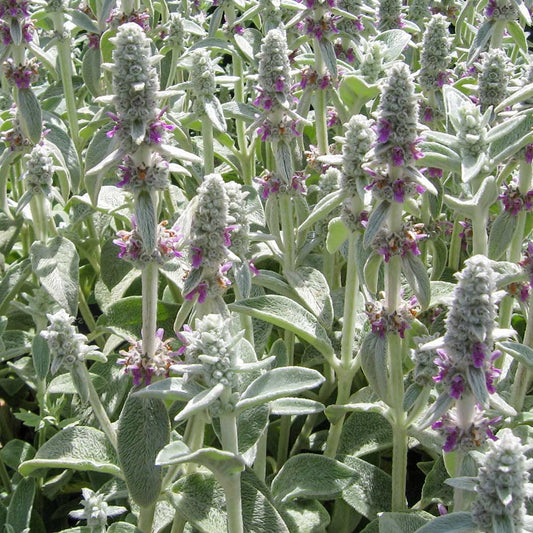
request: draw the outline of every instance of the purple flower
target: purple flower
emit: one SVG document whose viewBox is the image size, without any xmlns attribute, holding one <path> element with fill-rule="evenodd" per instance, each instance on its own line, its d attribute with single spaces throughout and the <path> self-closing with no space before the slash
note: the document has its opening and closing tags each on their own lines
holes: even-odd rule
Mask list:
<svg viewBox="0 0 533 533">
<path fill-rule="evenodd" d="M 443 173 L 442 169 L 437 168 L 433 167 L 429 167 L 428 169 L 427 167 L 427 172 L 429 176 L 429 177 L 436 178 L 441 178 L 443 174 Z"/>
<path fill-rule="evenodd" d="M 527 144 L 524 151 L 524 155 L 526 163 L 531 164 L 533 160 L 533 144 Z"/>
<path fill-rule="evenodd" d="M 426 106 L 424 110 L 423 119 L 426 122 L 432 122 L 434 117 L 433 116 L 433 110 L 430 106 Z"/>
<path fill-rule="evenodd" d="M 486 354 L 487 346 L 484 344 L 479 342 L 474 344 L 473 348 L 472 355 L 473 364 L 475 368 L 480 368 L 484 365 Z"/>
<path fill-rule="evenodd" d="M 497 1 L 495 0 L 489 0 L 486 7 L 485 11 L 485 15 L 489 18 L 493 16 L 495 11 L 498 6 Z"/>
<path fill-rule="evenodd" d="M 391 132 L 391 125 L 389 121 L 382 118 L 378 120 L 377 127 L 377 143 L 386 143 L 389 139 Z"/>
<path fill-rule="evenodd" d="M 455 374 L 450 381 L 450 388 L 449 395 L 456 399 L 460 399 L 463 393 L 464 393 L 465 385 L 464 377 L 460 374 Z"/>
<path fill-rule="evenodd" d="M 100 34 L 90 33 L 88 35 L 89 44 L 88 42 L 88 47 L 91 48 L 98 50 L 100 46 Z"/>
<path fill-rule="evenodd" d="M 402 166 L 404 163 L 404 153 L 402 148 L 400 147 L 396 146 L 391 149 L 392 155 L 391 153 L 392 162 L 394 166 Z"/>
<path fill-rule="evenodd" d="M 172 131 L 176 128 L 174 125 L 163 122 L 165 121 L 160 120 L 163 114 L 166 112 L 167 108 L 163 108 L 158 115 L 154 121 L 148 126 L 149 132 L 149 139 L 151 143 L 157 145 L 161 144 L 164 138 L 165 131 Z"/>
<path fill-rule="evenodd" d="M 275 90 L 278 92 L 283 92 L 285 88 L 285 83 L 284 78 L 283 76 L 279 76 L 276 81 L 275 84 Z"/>
<path fill-rule="evenodd" d="M 248 263 L 249 268 L 251 272 L 255 275 L 259 275 L 259 271 L 255 265 L 254 261 L 253 260 L 249 260 Z"/>
<path fill-rule="evenodd" d="M 191 264 L 193 268 L 199 268 L 203 260 L 203 253 L 201 249 L 197 247 L 193 246 L 191 246 L 192 253 L 191 260 Z"/>
<path fill-rule="evenodd" d="M 28 8 L 29 2 L 28 0 L 2 0 L 0 3 L 0 18 L 14 18 L 23 19 L 29 17 L 30 15 Z"/>
<path fill-rule="evenodd" d="M 450 73 L 447 71 L 442 71 L 437 74 L 437 78 L 436 79 L 438 87 L 441 88 L 446 84 L 450 83 Z"/>
<path fill-rule="evenodd" d="M 170 339 L 163 341 L 164 330 L 161 328 L 156 331 L 155 337 L 156 339 L 154 353 L 151 358 L 144 352 L 142 340 L 133 342 L 128 350 L 122 350 L 119 352 L 123 357 L 117 360 L 118 364 L 124 365 L 124 372 L 132 375 L 134 385 L 140 385 L 144 379 L 144 385 L 149 385 L 154 376 L 169 377 L 169 371 L 172 364 L 176 363 L 175 358 L 179 353 L 171 350 L 170 343 Z"/>
<path fill-rule="evenodd" d="M 198 303 L 204 303 L 206 299 L 208 290 L 207 292 L 208 286 L 206 281 L 200 283 L 191 291 L 184 296 L 186 300 L 193 300 L 196 295 L 198 295 Z"/>
<path fill-rule="evenodd" d="M 235 225 L 231 225 L 224 229 L 224 245 L 228 247 L 231 246 L 231 241 L 230 236 L 232 231 L 236 229 L 238 227 Z"/>
<path fill-rule="evenodd" d="M 476 405 L 472 423 L 467 427 L 460 427 L 455 408 L 451 410 L 443 416 L 441 420 L 434 423 L 431 427 L 445 437 L 445 442 L 443 447 L 443 451 L 450 452 L 457 449 L 467 451 L 474 449 L 482 445 L 487 439 L 496 440 L 496 438 L 489 427 L 501 421 L 501 417 L 496 417 L 490 420 L 483 416 L 480 406 Z"/>
</svg>

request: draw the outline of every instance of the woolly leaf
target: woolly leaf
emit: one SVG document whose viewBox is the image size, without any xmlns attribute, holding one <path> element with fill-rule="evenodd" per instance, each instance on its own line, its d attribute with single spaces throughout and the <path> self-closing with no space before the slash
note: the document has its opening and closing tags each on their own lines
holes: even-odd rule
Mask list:
<svg viewBox="0 0 533 533">
<path fill-rule="evenodd" d="M 202 387 L 193 381 L 184 381 L 183 378 L 171 377 L 151 384 L 141 389 L 135 393 L 135 396 L 150 398 L 155 398 L 168 401 L 187 401 L 191 399 L 202 391 Z"/>
<path fill-rule="evenodd" d="M 325 381 L 324 377 L 316 370 L 300 367 L 283 367 L 281 368 L 275 368 L 263 374 L 251 383 L 248 387 L 242 394 L 240 399 L 236 406 L 237 410 L 244 409 L 283 397 L 295 394 L 317 387 Z"/>
<path fill-rule="evenodd" d="M 161 489 L 161 467 L 155 465 L 155 460 L 159 452 L 168 442 L 170 438 L 170 425 L 165 405 L 163 401 L 157 399 L 137 397 L 131 393 L 127 399 L 119 419 L 117 433 L 118 455 L 131 498 L 141 507 L 147 507 L 158 499 Z"/>
<path fill-rule="evenodd" d="M 375 518 L 379 512 L 390 511 L 392 494 L 391 477 L 379 468 L 359 458 L 347 456 L 341 461 L 356 472 L 358 476 L 358 481 L 352 484 L 342 491 L 342 499 L 358 512 L 370 520 Z"/>
<path fill-rule="evenodd" d="M 44 380 L 48 373 L 50 365 L 50 350 L 47 341 L 40 335 L 38 334 L 34 336 L 32 344 L 32 354 L 33 364 L 36 373 L 40 380 Z"/>
<path fill-rule="evenodd" d="M 356 411 L 348 416 L 343 426 L 338 451 L 339 455 L 347 455 L 358 457 L 390 448 L 392 444 L 392 429 L 389 422 L 380 414 L 375 412 Z M 365 431 L 360 430 L 364 427 Z"/>
<path fill-rule="evenodd" d="M 100 50 L 95 48 L 89 48 L 84 55 L 82 63 L 82 77 L 87 88 L 93 97 L 97 97 L 100 93 L 101 58 Z M 82 13 L 80 11 L 76 10 L 78 13 Z"/>
<path fill-rule="evenodd" d="M 297 498 L 326 499 L 338 498 L 347 487 L 359 479 L 359 474 L 353 469 L 334 459 L 319 455 L 303 453 L 292 457 L 286 462 L 272 482 L 272 494 L 277 501 L 285 502 Z"/>
<path fill-rule="evenodd" d="M 381 41 L 386 45 L 386 49 L 383 58 L 385 62 L 394 61 L 399 57 L 409 44 L 411 37 L 405 30 L 393 29 L 379 33 L 375 38 L 376 41 Z"/>
<path fill-rule="evenodd" d="M 213 95 L 212 97 L 203 99 L 203 106 L 208 118 L 216 129 L 221 132 L 225 132 L 227 128 L 225 119 L 223 109 L 218 99 Z"/>
<path fill-rule="evenodd" d="M 112 304 L 107 308 L 105 313 L 98 318 L 97 325 L 108 328 L 118 334 L 127 338 L 132 337 L 140 338 L 142 319 L 142 296 L 132 296 L 123 298 Z M 167 332 L 173 331 L 173 325 L 178 309 L 177 305 L 164 302 L 158 302 L 157 309 L 157 324 Z"/>
<path fill-rule="evenodd" d="M 37 452 L 34 458 L 23 462 L 19 467 L 19 472 L 26 477 L 39 468 L 69 468 L 74 470 L 103 472 L 117 476 L 121 476 L 114 449 L 103 432 L 92 427 L 80 426 L 74 426 L 63 429 L 48 440 Z"/>
<path fill-rule="evenodd" d="M 155 199 L 149 191 L 141 191 L 137 196 L 135 206 L 135 214 L 139 233 L 142 240 L 144 253 L 150 254 L 155 250 L 157 243 L 157 219 Z"/>
<path fill-rule="evenodd" d="M 500 259 L 509 246 L 515 231 L 517 225 L 518 217 L 513 215 L 507 211 L 503 211 L 494 221 L 491 227 L 488 246 L 489 248 L 489 257 L 496 260 Z"/>
<path fill-rule="evenodd" d="M 403 513 L 396 512 L 384 513 L 379 517 L 379 533 L 390 533 L 395 531 L 405 533 L 413 533 L 418 532 L 420 527 L 427 523 L 433 517 L 429 513 L 422 511 L 410 511 Z"/>
<path fill-rule="evenodd" d="M 324 405 L 321 403 L 313 400 L 302 398 L 295 398 L 289 397 L 275 400 L 270 403 L 271 413 L 275 415 L 305 415 L 318 413 L 324 411 Z"/>
<path fill-rule="evenodd" d="M 34 478 L 26 478 L 19 481 L 12 495 L 7 512 L 6 527 L 8 531 L 11 527 L 13 532 L 27 533 L 31 532 L 29 528 L 32 511 L 36 485 Z"/>
<path fill-rule="evenodd" d="M 381 229 L 386 221 L 391 203 L 383 200 L 371 213 L 365 229 L 363 240 L 363 244 L 365 248 L 371 245 L 380 229 Z"/>
<path fill-rule="evenodd" d="M 0 282 L 0 315 L 5 313 L 9 305 L 20 290 L 22 286 L 31 273 L 31 267 L 29 258 L 13 263 L 2 273 L 2 279 Z"/>
<path fill-rule="evenodd" d="M 328 226 L 328 231 L 326 239 L 326 248 L 329 253 L 334 253 L 339 250 L 339 249 L 349 236 L 349 231 L 348 229 L 340 217 L 336 217 L 329 221 Z"/>
<path fill-rule="evenodd" d="M 383 261 L 383 255 L 376 252 L 372 252 L 368 257 L 365 263 L 364 268 L 364 280 L 367 287 L 370 292 L 376 295 L 378 290 L 378 285 L 380 270 L 381 265 Z"/>
<path fill-rule="evenodd" d="M 300 225 L 298 229 L 298 233 L 302 232 L 311 228 L 320 220 L 326 217 L 334 209 L 341 205 L 343 197 L 342 191 L 338 190 L 331 193 L 320 199 L 314 207 L 312 211 L 309 215 Z"/>
<path fill-rule="evenodd" d="M 325 327 L 330 328 L 333 322 L 333 307 L 328 284 L 323 274 L 318 270 L 311 267 L 301 266 L 297 270 L 285 272 L 285 276 L 298 295 L 308 308 L 320 321 Z"/>
<path fill-rule="evenodd" d="M 268 295 L 238 301 L 229 305 L 230 310 L 257 318 L 291 331 L 317 349 L 326 357 L 332 357 L 333 349 L 327 333 L 314 316 L 301 306 L 292 300 L 283 296 Z"/>
<path fill-rule="evenodd" d="M 283 509 L 288 516 L 286 519 L 290 526 L 292 531 L 299 533 L 309 532 L 320 533 L 325 532 L 327 527 L 330 523 L 330 516 L 328 512 L 322 504 L 315 500 L 292 500 L 283 504 Z"/>
<path fill-rule="evenodd" d="M 433 520 L 417 530 L 417 533 L 468 533 L 478 531 L 477 526 L 472 518 L 471 513 L 467 512 L 454 512 L 433 519 Z M 395 529 L 399 531 L 401 529 Z"/>
<path fill-rule="evenodd" d="M 498 347 L 501 347 L 504 351 L 510 355 L 519 362 L 523 364 L 529 368 L 529 369 L 533 370 L 533 349 L 530 347 L 521 343 L 506 341 L 498 344 Z"/>
<path fill-rule="evenodd" d="M 487 388 L 485 371 L 481 368 L 476 368 L 469 364 L 467 372 L 467 379 L 469 384 L 476 399 L 483 407 L 487 407 L 489 398 L 489 394 Z"/>
<path fill-rule="evenodd" d="M 204 533 L 219 533 L 227 530 L 226 519 L 226 508 L 224 491 L 213 475 L 209 473 L 196 473 L 181 478 L 172 486 L 172 490 L 169 494 L 170 501 L 180 514 L 186 518 L 196 528 Z M 241 481 L 242 506 L 244 529 L 247 533 L 289 533 L 288 528 L 268 495 L 267 489 L 251 474 L 244 472 Z"/>
<path fill-rule="evenodd" d="M 423 263 L 420 258 L 410 253 L 408 253 L 402 260 L 402 270 L 422 309 L 424 310 L 429 306 L 431 298 L 431 289 L 430 282 L 427 271 L 427 267 Z"/>
<path fill-rule="evenodd" d="M 486 20 L 477 30 L 474 38 L 471 45 L 468 56 L 468 64 L 471 64 L 481 53 L 490 39 L 493 31 L 494 22 L 491 20 Z"/>
<path fill-rule="evenodd" d="M 69 240 L 61 236 L 57 236 L 46 244 L 39 242 L 34 242 L 30 249 L 30 254 L 33 270 L 43 286 L 52 298 L 70 315 L 75 317 L 77 315 L 78 297 L 79 256 L 73 243 Z"/>
<path fill-rule="evenodd" d="M 379 336 L 370 331 L 365 338 L 361 346 L 360 352 L 361 356 L 361 365 L 364 373 L 371 387 L 380 397 L 384 401 L 388 404 L 390 403 L 388 385 L 389 379 L 388 375 L 387 354 L 387 340 L 385 336 Z"/>
<path fill-rule="evenodd" d="M 204 390 L 191 399 L 187 404 L 175 417 L 175 421 L 179 421 L 184 420 L 204 409 L 208 407 L 220 397 L 224 391 L 225 387 L 223 384 L 219 383 L 211 388 Z"/>
<path fill-rule="evenodd" d="M 42 122 L 42 114 L 39 102 L 32 90 L 28 88 L 18 89 L 18 117 L 23 131 L 27 137 L 31 140 L 33 144 L 38 144 L 41 138 L 43 129 Z M 13 17 L 11 20 L 15 20 Z"/>
</svg>

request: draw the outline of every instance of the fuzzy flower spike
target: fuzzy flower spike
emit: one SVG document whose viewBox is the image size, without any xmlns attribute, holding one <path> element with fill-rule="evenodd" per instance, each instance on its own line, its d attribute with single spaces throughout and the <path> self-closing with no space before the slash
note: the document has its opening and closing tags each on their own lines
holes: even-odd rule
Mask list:
<svg viewBox="0 0 533 533">
<path fill-rule="evenodd" d="M 150 59 L 151 55 L 150 42 L 139 25 L 132 23 L 128 23 L 119 27 L 117 34 L 112 40 L 116 47 L 113 54 L 114 64 L 113 84 L 115 95 L 113 102 L 117 111 L 121 129 L 130 134 L 132 142 L 139 146 L 145 139 L 148 123 L 155 120 L 158 114 L 156 93 L 159 86 L 157 73 Z"/>
<path fill-rule="evenodd" d="M 229 217 L 228 210 L 228 198 L 222 177 L 218 173 L 205 176 L 203 184 L 199 187 L 189 235 L 191 269 L 186 279 L 184 287 L 184 294 L 186 299 L 192 299 L 198 295 L 198 303 L 203 303 L 207 297 L 214 297 L 221 296 L 230 283 L 226 275 L 232 264 L 228 259 L 228 250 L 232 243 L 231 234 L 235 227 Z"/>
<path fill-rule="evenodd" d="M 467 443 L 473 443 L 478 447 L 489 437 L 493 437 L 489 429 L 490 423 L 495 423 L 499 418 L 487 421 L 480 410 L 488 406 L 490 394 L 496 394 L 496 381 L 501 371 L 494 366 L 494 361 L 502 354 L 493 348 L 496 337 L 503 338 L 509 335 L 509 330 L 496 330 L 495 325 L 496 310 L 495 305 L 495 279 L 490 260 L 480 254 L 467 259 L 464 270 L 457 275 L 458 282 L 453 295 L 453 299 L 446 321 L 446 333 L 443 337 L 425 345 L 425 349 L 437 349 L 437 357 L 435 363 L 439 370 L 438 375 L 433 379 L 443 387 L 441 394 L 430 410 L 425 425 L 429 425 L 442 415 L 442 420 L 433 424 L 433 428 L 443 434 L 447 440 L 444 448 L 448 451 L 458 448 L 465 449 Z M 446 412 L 455 402 L 456 408 L 452 414 Z"/>
<path fill-rule="evenodd" d="M 476 489 L 476 498 L 472 505 L 472 518 L 482 532 L 489 533 L 500 531 L 533 532 L 533 517 L 526 516 L 525 501 L 533 496 L 533 486 L 529 481 L 529 472 L 533 466 L 533 460 L 527 459 L 525 453 L 529 448 L 522 445 L 519 438 L 514 435 L 510 429 L 505 428 L 498 435 L 498 440 L 489 443 L 491 448 L 484 457 L 483 464 L 479 470 Z"/>
<path fill-rule="evenodd" d="M 415 161 L 423 157 L 417 146 L 421 139 L 418 135 L 418 105 L 415 93 L 415 88 L 409 68 L 405 63 L 396 63 L 389 70 L 382 88 L 382 94 L 377 113 L 376 130 L 376 142 L 370 155 L 371 163 L 367 165 L 368 171 L 374 178 L 368 187 L 377 199 L 402 203 L 409 198 L 425 191 L 436 194 L 436 188 L 414 167 Z"/>
</svg>

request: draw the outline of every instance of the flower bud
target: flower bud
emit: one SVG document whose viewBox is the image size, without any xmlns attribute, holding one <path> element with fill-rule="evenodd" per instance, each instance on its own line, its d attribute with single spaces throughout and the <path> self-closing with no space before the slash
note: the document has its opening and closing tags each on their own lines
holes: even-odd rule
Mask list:
<svg viewBox="0 0 533 533">
<path fill-rule="evenodd" d="M 421 68 L 419 75 L 419 81 L 421 88 L 425 91 L 433 91 L 443 86 L 448 81 L 448 74 L 447 69 L 450 59 L 450 45 L 451 41 L 448 29 L 449 24 L 445 16 L 438 14 L 432 17 L 428 24 L 423 37 L 420 60 Z"/>
<path fill-rule="evenodd" d="M 506 428 L 499 432 L 498 440 L 489 443 L 491 448 L 484 456 L 483 465 L 479 468 L 478 481 L 476 489 L 476 499 L 472 504 L 472 516 L 481 531 L 488 532 L 495 531 L 494 521 L 506 515 L 514 526 L 514 531 L 523 531 L 522 527 L 526 513 L 525 501 L 531 496 L 531 487 L 529 483 L 529 471 L 533 465 L 533 461 L 526 458 L 525 453 L 528 447 L 522 445 L 519 438 L 514 436 L 510 429 Z"/>
<path fill-rule="evenodd" d="M 492 49 L 484 54 L 482 59 L 481 70 L 478 80 L 479 99 L 482 111 L 485 111 L 488 107 L 492 106 L 496 107 L 499 103 L 507 97 L 508 93 L 509 72 L 508 59 L 504 51 L 497 49 Z"/>
</svg>

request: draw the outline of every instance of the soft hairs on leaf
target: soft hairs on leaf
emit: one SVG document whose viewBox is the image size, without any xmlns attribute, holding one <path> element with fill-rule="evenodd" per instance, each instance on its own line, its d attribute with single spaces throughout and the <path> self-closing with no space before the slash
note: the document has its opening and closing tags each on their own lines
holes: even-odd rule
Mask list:
<svg viewBox="0 0 533 533">
<path fill-rule="evenodd" d="M 160 493 L 161 487 L 161 467 L 155 465 L 155 460 L 158 453 L 170 440 L 170 426 L 165 404 L 161 400 L 130 395 L 127 400 L 119 420 L 117 436 L 118 444 L 118 454 L 130 495 L 135 502 L 142 507 L 146 507 L 156 501 Z"/>
</svg>

